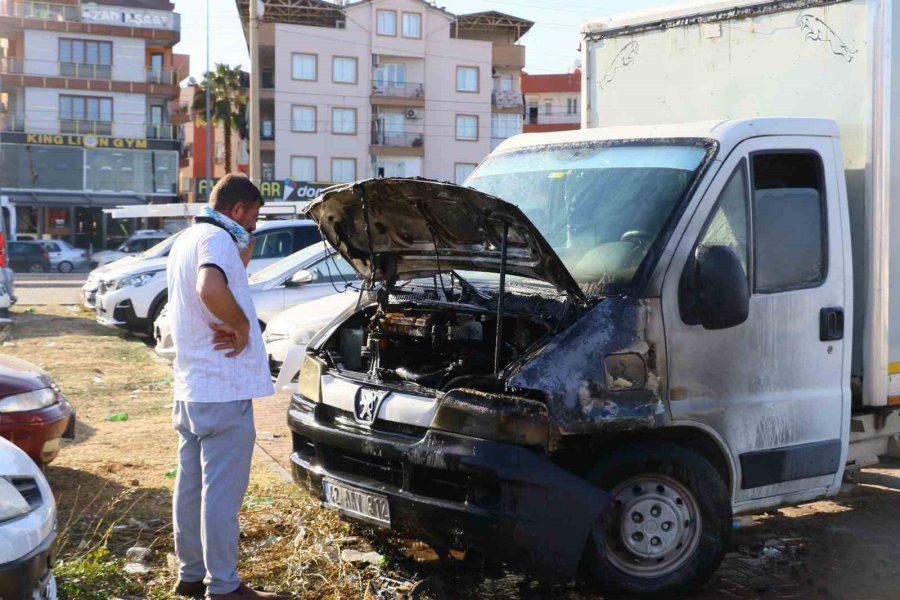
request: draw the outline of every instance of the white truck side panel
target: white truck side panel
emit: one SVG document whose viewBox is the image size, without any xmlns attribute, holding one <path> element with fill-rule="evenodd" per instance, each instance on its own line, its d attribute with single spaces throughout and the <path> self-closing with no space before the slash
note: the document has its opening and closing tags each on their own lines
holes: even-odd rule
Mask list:
<svg viewBox="0 0 900 600">
<path fill-rule="evenodd" d="M 851 0 L 816 6 L 814 2 L 791 2 L 790 9 L 777 12 L 756 11 L 736 17 L 724 13 L 699 23 L 688 20 L 675 21 L 662 28 L 645 27 L 623 20 L 627 28 L 618 28 L 614 22 L 599 32 L 589 23 L 584 43 L 583 127 L 671 123 L 763 116 L 823 117 L 837 121 L 845 163 L 853 243 L 855 306 L 853 352 L 853 373 L 862 372 L 862 336 L 866 302 L 865 267 L 865 192 L 870 133 L 869 32 L 870 21 L 866 0 Z M 889 331 L 889 356 L 900 373 L 900 260 L 896 260 L 890 280 L 890 314 L 898 315 Z M 893 117 L 900 115 L 900 90 L 888 81 Z M 889 149 L 900 142 L 900 123 L 891 118 Z M 900 168 L 890 172 L 890 188 L 900 194 Z M 900 257 L 900 235 L 891 236 L 890 254 Z M 900 202 L 891 209 L 891 223 L 900 223 Z M 892 50 L 900 51 L 900 34 L 889 42 Z M 900 73 L 895 60 L 892 81 L 900 83 Z M 891 395 L 900 395 L 900 379 Z M 900 11 L 894 11 L 893 24 L 898 24 Z M 642 21 L 648 23 L 661 20 L 647 17 Z"/>
</svg>

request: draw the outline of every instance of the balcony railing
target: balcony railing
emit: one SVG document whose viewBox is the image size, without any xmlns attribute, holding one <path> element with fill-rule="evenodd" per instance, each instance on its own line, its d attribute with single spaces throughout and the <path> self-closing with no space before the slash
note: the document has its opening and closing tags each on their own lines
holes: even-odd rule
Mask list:
<svg viewBox="0 0 900 600">
<path fill-rule="evenodd" d="M 164 69 L 148 68 L 146 71 L 146 79 L 147 83 L 174 85 L 178 85 L 179 79 L 177 72 L 169 69 Z"/>
<path fill-rule="evenodd" d="M 24 74 L 24 59 L 17 57 L 0 57 L 0 73 L 9 74 Z"/>
<path fill-rule="evenodd" d="M 112 65 L 106 65 L 86 63 L 64 62 L 59 62 L 59 71 L 61 76 L 67 77 L 93 79 L 99 79 L 112 80 Z"/>
<path fill-rule="evenodd" d="M 170 123 L 148 123 L 146 126 L 146 139 L 165 140 L 174 140 L 179 139 L 180 129 L 178 126 Z"/>
<path fill-rule="evenodd" d="M 9 132 L 25 132 L 25 120 L 24 116 L 14 115 L 2 115 L 0 118 L 0 131 Z"/>
<path fill-rule="evenodd" d="M 69 134 L 87 134 L 108 136 L 112 135 L 112 121 L 91 120 L 69 119 L 59 119 L 60 129 L 60 133 Z"/>
<path fill-rule="evenodd" d="M 492 93 L 492 104 L 499 109 L 510 108 L 518 108 L 524 106 L 524 99 L 521 90 L 494 90 Z"/>
<path fill-rule="evenodd" d="M 80 6 L 66 5 L 41 2 L 25 2 L 10 0 L 0 0 L 0 16 L 52 21 L 67 21 L 76 22 L 81 21 Z"/>
<path fill-rule="evenodd" d="M 548 115 L 544 113 L 540 113 L 536 115 L 530 114 L 526 120 L 527 124 L 553 125 L 566 124 L 580 124 L 581 120 L 580 114 L 576 113 L 566 114 L 556 114 Z"/>
<path fill-rule="evenodd" d="M 420 147 L 424 146 L 424 133 L 403 133 L 381 132 L 375 132 L 372 137 L 372 145 L 377 146 L 400 147 Z"/>
<path fill-rule="evenodd" d="M 424 89 L 423 84 L 417 83 L 393 82 L 381 80 L 372 80 L 372 96 L 403 98 L 424 98 Z"/>
</svg>

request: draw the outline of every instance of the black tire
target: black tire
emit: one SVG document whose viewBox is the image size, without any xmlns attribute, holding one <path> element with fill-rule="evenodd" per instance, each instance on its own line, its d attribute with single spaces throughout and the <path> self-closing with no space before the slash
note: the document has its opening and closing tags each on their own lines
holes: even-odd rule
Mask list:
<svg viewBox="0 0 900 600">
<path fill-rule="evenodd" d="M 630 444 L 601 459 L 588 478 L 613 496 L 613 505 L 595 525 L 587 544 L 582 562 L 583 574 L 588 581 L 608 591 L 652 596 L 669 597 L 691 593 L 701 588 L 717 569 L 726 551 L 732 520 L 730 494 L 725 481 L 708 460 L 695 451 L 676 444 L 650 442 Z M 686 518 L 696 513 L 699 518 Z"/>
<path fill-rule="evenodd" d="M 27 271 L 30 273 L 45 273 L 47 270 L 46 266 L 41 263 L 36 263 L 29 264 Z"/>
<path fill-rule="evenodd" d="M 160 314 L 167 304 L 167 296 L 164 296 L 160 299 L 156 300 L 150 312 L 148 327 L 148 333 L 151 339 L 155 339 L 155 323 Z"/>
<path fill-rule="evenodd" d="M 73 268 L 73 264 L 67 261 L 62 261 L 58 266 L 58 271 L 61 273 L 68 273 L 72 272 Z"/>
</svg>

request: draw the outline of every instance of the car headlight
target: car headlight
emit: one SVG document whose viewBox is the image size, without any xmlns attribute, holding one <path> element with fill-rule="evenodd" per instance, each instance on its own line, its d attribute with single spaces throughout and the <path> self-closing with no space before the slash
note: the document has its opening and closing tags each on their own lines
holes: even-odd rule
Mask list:
<svg viewBox="0 0 900 600">
<path fill-rule="evenodd" d="M 0 522 L 11 520 L 32 511 L 30 505 L 22 495 L 9 480 L 0 477 Z"/>
<path fill-rule="evenodd" d="M 298 377 L 298 390 L 300 394 L 310 401 L 319 403 L 321 400 L 321 376 L 325 369 L 325 365 L 323 361 L 312 354 L 306 354 L 302 363 Z"/>
<path fill-rule="evenodd" d="M 53 404 L 57 401 L 57 392 L 50 387 L 8 396 L 0 399 L 0 413 L 5 413 L 31 411 L 47 407 Z"/>
<path fill-rule="evenodd" d="M 150 282 L 159 271 L 152 271 L 138 274 L 124 278 L 117 285 L 116 289 L 121 289 L 127 287 L 140 287 Z"/>
<path fill-rule="evenodd" d="M 456 389 L 449 392 L 442 398 L 431 423 L 431 428 L 469 436 L 520 445 L 539 446 L 546 444 L 549 436 L 549 425 L 547 407 L 543 403 L 533 400 L 497 394 L 481 393 L 470 393 L 465 390 Z"/>
</svg>

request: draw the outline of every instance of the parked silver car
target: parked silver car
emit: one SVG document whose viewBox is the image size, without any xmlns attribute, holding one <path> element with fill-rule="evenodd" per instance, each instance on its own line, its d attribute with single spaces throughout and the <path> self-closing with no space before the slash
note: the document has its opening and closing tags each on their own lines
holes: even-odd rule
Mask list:
<svg viewBox="0 0 900 600">
<path fill-rule="evenodd" d="M 48 252 L 51 270 L 57 270 L 62 273 L 67 273 L 85 268 L 89 263 L 88 253 L 84 250 L 73 247 L 69 243 L 62 240 L 43 240 L 38 243 Z"/>
</svg>

